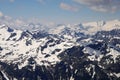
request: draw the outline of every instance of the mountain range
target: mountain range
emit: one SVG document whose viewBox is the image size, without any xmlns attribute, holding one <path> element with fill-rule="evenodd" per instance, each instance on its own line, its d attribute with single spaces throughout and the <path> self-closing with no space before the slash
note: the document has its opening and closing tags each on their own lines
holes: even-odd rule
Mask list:
<svg viewBox="0 0 120 80">
<path fill-rule="evenodd" d="M 120 80 L 120 20 L 113 20 L 111 21 L 103 21 L 86 23 L 82 23 L 73 25 L 69 25 L 61 24 L 50 27 L 39 24 L 31 24 L 23 25 L 23 27 L 19 28 L 14 28 L 4 24 L 0 26 L 0 80 Z"/>
</svg>

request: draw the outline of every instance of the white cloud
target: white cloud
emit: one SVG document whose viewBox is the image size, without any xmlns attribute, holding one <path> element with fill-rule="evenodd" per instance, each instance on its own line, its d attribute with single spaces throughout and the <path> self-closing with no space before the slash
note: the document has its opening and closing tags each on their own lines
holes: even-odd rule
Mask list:
<svg viewBox="0 0 120 80">
<path fill-rule="evenodd" d="M 70 11 L 74 11 L 75 12 L 79 10 L 77 7 L 73 6 L 70 5 L 65 3 L 61 3 L 60 6 L 60 8 L 66 10 Z"/>
<path fill-rule="evenodd" d="M 1 13 L 0 11 L 0 17 L 4 16 L 3 15 L 2 11 Z"/>
<path fill-rule="evenodd" d="M 11 20 L 11 17 L 4 15 L 0 10 L 0 19 L 7 20 Z"/>
<path fill-rule="evenodd" d="M 40 2 L 44 2 L 44 0 L 37 0 Z"/>
<path fill-rule="evenodd" d="M 0 13 L 0 25 L 3 24 L 4 24 L 11 27 L 20 26 L 22 26 L 24 22 L 25 21 L 23 21 L 19 19 L 14 19 L 11 17 L 6 15 L 1 12 Z"/>
<path fill-rule="evenodd" d="M 37 0 L 39 3 L 44 4 L 45 4 L 45 0 Z"/>
<path fill-rule="evenodd" d="M 5 1 L 14 2 L 16 0 L 0 0 L 1 1 Z"/>
<path fill-rule="evenodd" d="M 9 0 L 10 2 L 14 2 L 16 0 Z"/>
<path fill-rule="evenodd" d="M 88 8 L 89 8 L 96 11 L 105 12 L 115 12 L 119 10 L 120 10 L 120 0 L 73 0 L 73 1 L 78 3 L 81 4 L 88 6 Z"/>
</svg>

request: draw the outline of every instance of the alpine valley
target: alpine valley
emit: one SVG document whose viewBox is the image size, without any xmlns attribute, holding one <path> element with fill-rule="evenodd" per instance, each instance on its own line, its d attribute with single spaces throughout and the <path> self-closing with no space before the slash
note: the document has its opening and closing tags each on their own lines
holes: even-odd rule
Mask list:
<svg viewBox="0 0 120 80">
<path fill-rule="evenodd" d="M 34 24 L 30 23 L 25 26 L 18 29 L 12 27 L 8 25 L 2 24 L 0 26 L 0 80 L 120 80 L 120 20 L 113 20 L 111 21 L 105 21 L 95 22 L 83 23 L 72 25 L 67 25 L 61 24 L 51 27 L 44 26 L 40 24 Z"/>
</svg>

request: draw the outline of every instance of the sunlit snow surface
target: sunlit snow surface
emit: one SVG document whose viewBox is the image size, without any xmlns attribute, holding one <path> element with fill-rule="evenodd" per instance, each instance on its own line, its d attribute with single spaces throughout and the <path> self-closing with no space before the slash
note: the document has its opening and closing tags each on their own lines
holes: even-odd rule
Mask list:
<svg viewBox="0 0 120 80">
<path fill-rule="evenodd" d="M 13 32 L 8 32 L 8 28 L 6 27 L 4 27 L 0 29 L 0 47 L 4 48 L 2 49 L 4 50 L 0 51 L 0 61 L 10 63 L 19 64 L 19 68 L 21 68 L 27 65 L 28 63 L 28 59 L 32 57 L 35 58 L 35 62 L 36 61 L 38 65 L 47 65 L 45 66 L 55 64 L 60 61 L 58 57 L 57 56 L 58 54 L 62 52 L 66 49 L 71 47 L 75 45 L 75 44 L 71 42 L 72 43 L 68 43 L 68 41 L 64 41 L 59 44 L 57 44 L 54 42 L 53 42 L 49 44 L 45 44 L 50 40 L 46 38 L 34 39 L 30 38 L 32 37 L 25 37 L 22 39 L 20 39 L 21 35 L 22 35 L 22 31 L 18 30 L 14 30 Z M 51 53 L 55 51 L 55 49 L 61 49 L 57 52 L 54 53 L 56 54 L 53 54 Z M 47 47 L 43 50 L 41 50 L 41 47 L 46 45 Z M 9 36 L 13 33 L 16 33 L 16 35 L 12 37 Z M 27 41 L 30 41 L 30 44 L 26 45 Z M 58 40 L 60 39 L 54 38 L 52 39 L 57 40 Z M 54 44 L 56 45 L 53 46 L 49 46 L 53 44 Z M 44 57 L 47 55 L 48 55 L 48 57 Z M 14 39 L 16 40 L 13 40 Z"/>
</svg>

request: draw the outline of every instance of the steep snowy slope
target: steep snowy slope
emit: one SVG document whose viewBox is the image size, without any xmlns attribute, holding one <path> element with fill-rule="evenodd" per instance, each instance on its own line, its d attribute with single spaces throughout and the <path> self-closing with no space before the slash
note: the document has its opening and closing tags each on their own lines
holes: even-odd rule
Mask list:
<svg viewBox="0 0 120 80">
<path fill-rule="evenodd" d="M 7 27 L 2 27 L 0 30 L 0 47 L 2 50 L 0 52 L 0 61 L 5 62 L 9 63 L 7 64 L 15 63 L 13 64 L 18 64 L 19 66 L 19 68 L 21 68 L 27 65 L 29 63 L 27 62 L 30 57 L 35 58 L 35 62 L 36 61 L 38 65 L 43 65 L 56 64 L 54 63 L 59 62 L 59 58 L 57 56 L 58 54 L 66 49 L 72 47 L 70 46 L 74 46 L 74 43 L 72 42 L 62 40 L 55 37 L 51 35 L 49 35 L 46 37 L 38 39 L 34 38 L 34 33 L 33 36 L 31 32 L 31 34 L 27 32 L 20 31 L 18 30 L 14 30 Z M 39 33 L 38 35 L 40 35 Z"/>
</svg>

